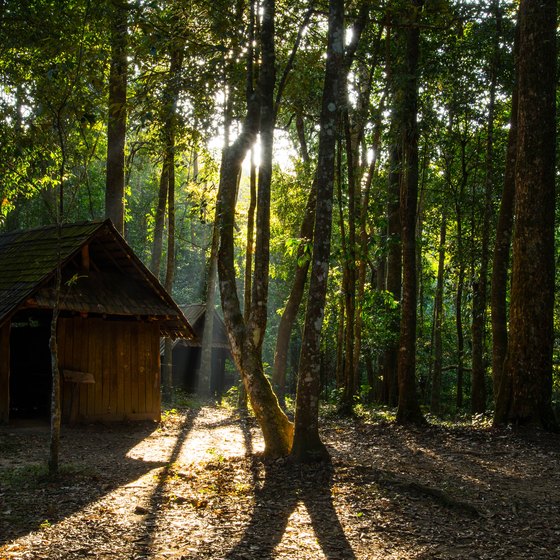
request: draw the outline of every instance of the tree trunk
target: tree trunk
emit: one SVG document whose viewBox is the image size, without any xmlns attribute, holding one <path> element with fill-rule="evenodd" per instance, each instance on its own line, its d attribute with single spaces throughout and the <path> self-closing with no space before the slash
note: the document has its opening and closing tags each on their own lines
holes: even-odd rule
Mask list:
<svg viewBox="0 0 560 560">
<path fill-rule="evenodd" d="M 328 457 L 328 453 L 319 436 L 318 423 L 320 380 L 320 342 L 327 288 L 330 252 L 335 161 L 336 135 L 339 117 L 341 93 L 343 85 L 341 72 L 343 64 L 344 48 L 344 0 L 329 0 L 329 21 L 327 55 L 322 105 L 317 172 L 317 199 L 315 219 L 312 267 L 300 361 L 296 403 L 295 428 L 291 456 L 297 461 L 319 460 Z"/>
<path fill-rule="evenodd" d="M 507 150 L 506 157 L 503 190 L 500 205 L 493 259 L 491 290 L 492 330 L 493 347 L 492 354 L 493 391 L 496 410 L 501 383 L 508 342 L 507 321 L 507 290 L 513 220 L 515 193 L 515 173 L 517 130 L 518 91 L 517 86 L 517 62 L 515 62 L 515 72 Z M 518 53 L 518 33 L 519 27 L 517 26 L 514 48 L 514 57 L 517 61 Z"/>
<path fill-rule="evenodd" d="M 403 273 L 402 306 L 398 364 L 398 385 L 399 389 L 397 419 L 397 423 L 420 423 L 424 421 L 417 398 L 415 375 L 416 375 L 417 273 L 416 268 L 416 231 L 418 188 L 418 128 L 417 124 L 419 40 L 418 13 L 423 4 L 423 0 L 412 0 L 410 7 L 410 14 L 413 20 L 411 26 L 406 31 L 406 63 L 403 93 L 402 121 L 403 131 L 404 179 L 401 184 L 400 206 L 401 210 L 401 232 Z"/>
<path fill-rule="evenodd" d="M 468 179 L 468 175 L 466 153 L 466 141 L 462 139 L 461 146 L 461 164 L 462 174 L 459 186 L 459 191 L 456 196 L 455 205 L 457 228 L 457 257 L 458 261 L 457 284 L 455 303 L 456 311 L 457 353 L 457 383 L 456 406 L 459 411 L 463 406 L 464 368 L 464 340 L 463 317 L 463 299 L 465 276 L 465 266 L 463 252 L 464 243 L 463 232 L 463 219 L 462 206 L 464 198 L 464 194 Z"/>
<path fill-rule="evenodd" d="M 434 306 L 434 360 L 432 376 L 430 409 L 433 414 L 440 414 L 441 410 L 441 390 L 443 359 L 442 337 L 443 319 L 444 318 L 443 309 L 444 276 L 445 260 L 445 250 L 447 223 L 445 214 L 443 214 L 440 232 L 440 236 L 438 266 L 436 290 Z"/>
<path fill-rule="evenodd" d="M 172 295 L 175 273 L 175 219 L 175 151 L 176 129 L 176 106 L 179 93 L 179 84 L 178 79 L 183 61 L 183 50 L 175 47 L 171 53 L 169 75 L 164 94 L 163 125 L 164 149 L 164 159 L 162 171 L 162 180 L 163 186 L 160 190 L 160 196 L 167 196 L 167 208 L 168 222 L 166 272 L 164 286 L 168 293 Z M 166 338 L 164 345 L 164 363 L 162 375 L 163 389 L 163 396 L 168 402 L 173 403 L 173 377 L 172 342 L 170 338 Z M 161 255 L 162 233 L 161 231 L 159 242 L 159 253 L 156 264 L 154 264 L 154 274 L 159 275 Z M 163 212 L 165 209 L 165 197 L 163 203 Z M 156 240 L 154 240 L 154 250 L 156 245 Z"/>
<path fill-rule="evenodd" d="M 496 21 L 496 30 L 493 43 L 493 51 L 491 64 L 487 132 L 483 218 L 480 267 L 478 279 L 474 284 L 472 330 L 472 374 L 471 397 L 471 410 L 473 414 L 485 412 L 487 396 L 486 383 L 486 369 L 484 357 L 486 322 L 487 293 L 490 233 L 490 226 L 492 215 L 492 202 L 494 187 L 494 168 L 493 164 L 494 152 L 494 120 L 498 65 L 499 65 L 501 29 L 501 13 L 498 5 L 494 2 L 493 9 Z"/>
<path fill-rule="evenodd" d="M 284 407 L 285 397 L 286 373 L 287 359 L 291 334 L 304 293 L 310 261 L 306 256 L 307 246 L 313 239 L 313 232 L 316 197 L 316 184 L 314 180 L 308 198 L 303 221 L 300 230 L 300 243 L 297 253 L 296 270 L 290 294 L 279 323 L 274 358 L 272 377 L 272 383 L 280 402 Z"/>
<path fill-rule="evenodd" d="M 359 253 L 357 263 L 356 316 L 354 330 L 354 378 L 359 380 L 359 362 L 362 346 L 362 330 L 363 326 L 362 313 L 365 293 L 367 266 L 368 260 L 368 247 L 371 237 L 368 231 L 368 222 L 367 220 L 373 179 L 376 173 L 377 157 L 379 150 L 380 141 L 381 123 L 377 119 L 372 147 L 374 154 L 368 170 L 360 204 L 359 229 Z M 366 352 L 370 364 L 371 366 L 371 356 Z"/>
<path fill-rule="evenodd" d="M 159 279 L 160 275 L 162 251 L 163 249 L 163 238 L 165 219 L 165 213 L 168 195 L 169 173 L 165 156 L 162 165 L 158 195 L 158 202 L 156 210 L 154 229 L 154 237 L 153 241 L 150 265 L 151 272 Z"/>
<path fill-rule="evenodd" d="M 111 15 L 111 59 L 109 83 L 109 115 L 107 131 L 107 157 L 105 211 L 107 217 L 111 219 L 116 229 L 124 235 L 124 182 L 125 172 L 124 168 L 125 154 L 126 117 L 127 71 L 127 26 L 128 8 L 126 0 L 109 0 Z"/>
<path fill-rule="evenodd" d="M 388 195 L 389 199 L 388 206 L 388 221 L 387 234 L 388 252 L 386 270 L 386 290 L 391 293 L 395 301 L 400 302 L 402 291 L 402 261 L 401 238 L 401 219 L 399 209 L 400 186 L 402 174 L 402 149 L 400 145 L 395 143 L 390 147 L 389 160 Z M 398 396 L 397 365 L 398 361 L 398 344 L 394 341 L 385 351 L 382 361 L 383 375 L 383 403 L 393 406 L 397 406 Z M 399 328 L 398 323 L 394 323 L 393 328 L 396 334 Z"/>
<path fill-rule="evenodd" d="M 167 253 L 166 274 L 164 286 L 168 293 L 172 295 L 175 272 L 175 164 L 175 159 L 174 155 L 175 145 L 175 137 L 174 124 L 171 120 L 166 157 L 166 166 L 168 169 L 168 234 Z M 173 346 L 171 338 L 167 337 L 164 343 L 164 361 L 163 376 L 164 398 L 171 403 L 173 402 L 173 369 L 172 350 Z"/>
<path fill-rule="evenodd" d="M 509 380 L 510 392 L 499 390 L 496 422 L 539 425 L 546 429 L 558 429 L 551 406 L 555 263 L 554 254 L 556 116 L 555 106 L 556 84 L 556 38 L 557 4 L 555 0 L 543 0 L 539 3 L 521 0 L 519 11 L 518 116 L 515 186 L 515 227 L 513 241 L 513 264 L 510 312 L 510 333 L 504 371 Z"/>
<path fill-rule="evenodd" d="M 280 407 L 270 384 L 264 373 L 259 347 L 260 333 L 255 339 L 248 330 L 242 314 L 236 284 L 234 241 L 234 228 L 238 178 L 241 172 L 242 163 L 247 153 L 254 144 L 258 133 L 260 120 L 260 99 L 248 88 L 247 113 L 241 132 L 233 144 L 226 146 L 223 154 L 217 205 L 220 242 L 218 254 L 218 264 L 219 282 L 223 311 L 232 353 L 236 365 L 242 376 L 255 415 L 263 432 L 265 443 L 265 453 L 269 456 L 284 456 L 290 451 L 293 433 L 292 425 Z M 263 3 L 263 15 L 265 19 L 274 17 L 274 2 L 269 0 Z M 273 33 L 273 24 L 263 21 L 262 33 Z"/>
<path fill-rule="evenodd" d="M 51 357 L 52 388 L 51 392 L 50 425 L 50 440 L 48 464 L 49 475 L 57 475 L 59 470 L 60 438 L 61 424 L 61 384 L 59 364 L 57 332 L 58 330 L 58 320 L 60 309 L 60 301 L 62 282 L 62 266 L 60 254 L 61 249 L 62 219 L 60 215 L 57 227 L 57 250 L 58 254 L 55 281 L 55 302 L 51 321 L 49 345 Z M 61 185 L 63 180 L 61 175 Z"/>
</svg>

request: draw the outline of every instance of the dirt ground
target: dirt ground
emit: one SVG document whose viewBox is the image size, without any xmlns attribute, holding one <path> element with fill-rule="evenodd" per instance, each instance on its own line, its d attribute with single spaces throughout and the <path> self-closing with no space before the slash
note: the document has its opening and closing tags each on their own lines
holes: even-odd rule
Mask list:
<svg viewBox="0 0 560 560">
<path fill-rule="evenodd" d="M 85 559 L 123 560 L 234 559 L 432 559 L 543 560 L 560 558 L 560 436 L 537 433 L 498 432 L 482 427 L 432 426 L 424 431 L 407 430 L 379 418 L 352 420 L 324 419 L 322 435 L 332 454 L 332 465 L 295 466 L 284 460 L 266 462 L 258 455 L 264 445 L 252 418 L 242 418 L 226 408 L 207 407 L 168 415 L 160 425 L 92 426 L 62 430 L 62 475 L 56 480 L 48 479 L 44 465 L 48 447 L 48 427 L 19 425 L 0 428 L 0 560 Z"/>
</svg>

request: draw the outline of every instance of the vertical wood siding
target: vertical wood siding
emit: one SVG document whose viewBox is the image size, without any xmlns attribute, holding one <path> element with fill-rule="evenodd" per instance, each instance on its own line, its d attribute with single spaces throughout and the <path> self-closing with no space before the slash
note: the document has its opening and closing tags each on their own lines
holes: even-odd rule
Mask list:
<svg viewBox="0 0 560 560">
<path fill-rule="evenodd" d="M 89 373 L 93 375 L 95 383 L 63 383 L 63 413 L 66 421 L 84 421 L 142 419 L 160 420 L 160 380 L 159 329 L 156 323 L 124 321 L 109 321 L 92 318 L 72 318 L 59 320 L 59 341 L 61 369 Z"/>
</svg>

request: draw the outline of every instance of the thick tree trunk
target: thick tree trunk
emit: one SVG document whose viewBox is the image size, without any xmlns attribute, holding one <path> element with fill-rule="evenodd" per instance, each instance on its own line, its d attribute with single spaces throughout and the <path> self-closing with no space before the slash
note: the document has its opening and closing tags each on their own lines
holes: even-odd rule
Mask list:
<svg viewBox="0 0 560 560">
<path fill-rule="evenodd" d="M 258 104 L 253 100 L 244 126 L 244 130 L 233 144 L 225 149 L 221 171 L 217 210 L 220 229 L 220 244 L 218 254 L 218 264 L 219 282 L 223 311 L 233 357 L 242 378 L 258 422 L 263 432 L 265 443 L 265 453 L 270 456 L 284 456 L 290 451 L 293 431 L 292 425 L 281 409 L 264 372 L 259 354 L 248 334 L 242 314 L 237 292 L 234 257 L 234 240 L 233 231 L 237 185 L 237 178 L 245 155 L 255 141 L 258 121 Z"/>
<path fill-rule="evenodd" d="M 317 174 L 317 202 L 316 207 L 312 267 L 299 369 L 296 403 L 295 429 L 291 456 L 297 461 L 319 460 L 328 457 L 328 453 L 319 436 L 318 423 L 320 380 L 320 342 L 327 288 L 330 252 L 335 161 L 336 134 L 340 109 L 344 47 L 344 0 L 330 0 L 327 57 L 322 105 Z"/>
<path fill-rule="evenodd" d="M 546 429 L 558 429 L 551 406 L 555 262 L 554 255 L 556 115 L 555 106 L 556 84 L 556 38 L 557 0 L 543 0 L 538 3 L 527 0 L 521 0 L 519 11 L 518 118 L 515 187 L 515 226 L 513 242 L 513 265 L 510 314 L 510 331 L 504 374 L 510 381 L 511 392 L 499 390 L 496 423 L 538 424 Z"/>
<path fill-rule="evenodd" d="M 109 83 L 109 115 L 107 131 L 107 158 L 105 212 L 107 217 L 111 219 L 119 233 L 124 234 L 124 176 L 126 121 L 127 67 L 127 27 L 128 8 L 126 0 L 109 0 L 111 15 L 111 59 Z"/>
<path fill-rule="evenodd" d="M 401 210 L 401 231 L 403 274 L 401 326 L 400 331 L 398 365 L 398 385 L 399 389 L 397 419 L 398 423 L 420 423 L 424 421 L 417 398 L 415 375 L 416 375 L 417 275 L 416 264 L 416 231 L 418 188 L 418 128 L 417 124 L 419 40 L 418 13 L 423 4 L 423 0 L 411 0 L 410 13 L 413 19 L 412 25 L 406 32 L 406 65 L 403 92 L 402 118 L 404 151 L 404 179 L 401 184 L 400 206 Z"/>
</svg>

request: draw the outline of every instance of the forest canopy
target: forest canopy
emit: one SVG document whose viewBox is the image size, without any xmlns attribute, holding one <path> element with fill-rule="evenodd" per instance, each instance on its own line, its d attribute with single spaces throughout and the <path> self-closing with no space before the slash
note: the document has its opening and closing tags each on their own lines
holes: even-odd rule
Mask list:
<svg viewBox="0 0 560 560">
<path fill-rule="evenodd" d="M 130 245 L 182 305 L 201 302 L 222 306 L 234 357 L 271 454 L 323 455 L 316 429 L 319 399 L 336 404 L 341 413 L 374 403 L 397 407 L 397 421 L 422 423 L 427 415 L 487 415 L 497 424 L 533 424 L 554 430 L 560 392 L 559 316 L 555 303 L 558 250 L 556 224 L 556 5 L 547 0 L 537 9 L 529 1 L 483 0 L 290 1 L 84 0 L 0 0 L 0 231 L 111 217 Z M 294 427 L 283 413 L 298 391 Z"/>
</svg>

